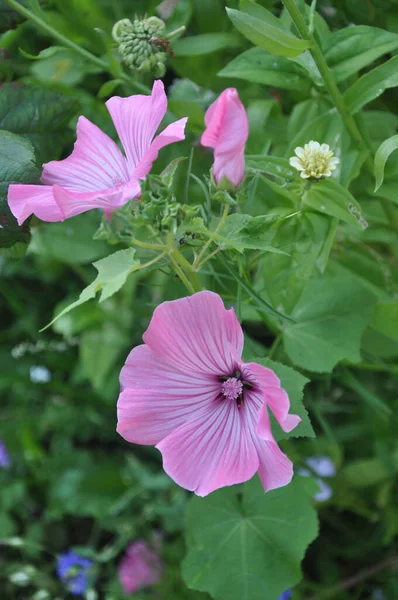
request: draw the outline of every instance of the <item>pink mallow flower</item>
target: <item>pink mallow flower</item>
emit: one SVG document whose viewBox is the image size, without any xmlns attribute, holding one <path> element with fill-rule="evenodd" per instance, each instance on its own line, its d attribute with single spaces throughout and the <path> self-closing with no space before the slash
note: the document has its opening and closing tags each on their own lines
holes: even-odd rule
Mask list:
<svg viewBox="0 0 398 600">
<path fill-rule="evenodd" d="M 201 138 L 201 144 L 206 147 L 214 148 L 214 163 L 212 171 L 215 182 L 218 184 L 225 178 L 237 188 L 244 177 L 245 164 L 244 157 L 245 145 L 248 137 L 249 127 L 246 111 L 239 98 L 237 90 L 233 88 L 227 88 L 208 109 L 205 115 L 205 121 L 206 129 Z"/>
<path fill-rule="evenodd" d="M 268 410 L 270 408 L 283 430 L 289 432 L 300 422 L 300 417 L 289 413 L 290 403 L 287 393 L 280 386 L 280 381 L 273 371 L 257 363 L 242 362 L 243 332 L 233 309 L 226 310 L 220 297 L 211 291 L 202 291 L 189 297 L 163 303 L 157 307 L 143 339 L 145 343 L 134 348 L 129 355 L 121 373 L 121 392 L 118 402 L 118 431 L 127 441 L 147 445 L 156 445 L 162 454 L 164 470 L 176 483 L 200 496 L 205 496 L 216 489 L 246 481 L 258 472 L 265 491 L 289 484 L 293 474 L 292 463 L 279 448 L 273 437 Z"/>
<path fill-rule="evenodd" d="M 157 554 L 150 548 L 146 542 L 140 540 L 128 546 L 126 553 L 119 566 L 119 578 L 124 590 L 127 594 L 134 593 L 140 589 L 157 584 L 160 579 L 162 571 L 162 564 Z"/>
<path fill-rule="evenodd" d="M 8 202 L 12 213 L 21 225 L 32 213 L 44 221 L 61 221 L 94 208 L 102 208 L 107 216 L 141 193 L 139 179 L 144 179 L 151 169 L 153 163 L 162 147 L 184 139 L 184 130 L 187 119 L 183 118 L 167 126 L 158 136 L 154 137 L 167 109 L 167 100 L 163 83 L 158 80 L 154 82 L 151 96 L 136 95 L 125 98 L 112 97 L 106 103 L 124 150 L 125 156 L 113 140 L 94 124 L 83 116 L 79 117 L 77 125 L 77 139 L 72 154 L 66 159 L 59 161 L 52 161 L 43 165 L 42 181 L 44 185 L 32 185 L 10 184 L 8 194 Z"/>
</svg>

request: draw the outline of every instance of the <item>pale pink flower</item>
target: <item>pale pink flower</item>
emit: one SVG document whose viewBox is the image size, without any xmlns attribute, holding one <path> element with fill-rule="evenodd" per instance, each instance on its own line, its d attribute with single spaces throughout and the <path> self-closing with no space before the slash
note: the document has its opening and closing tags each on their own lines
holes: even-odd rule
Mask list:
<svg viewBox="0 0 398 600">
<path fill-rule="evenodd" d="M 157 554 L 150 548 L 146 542 L 140 540 L 128 546 L 126 553 L 119 566 L 119 579 L 126 593 L 133 593 L 142 588 L 158 584 L 162 571 L 162 564 Z"/>
<path fill-rule="evenodd" d="M 136 95 L 125 98 L 113 97 L 105 103 L 109 111 L 123 147 L 125 156 L 119 149 L 115 142 L 99 128 L 83 116 L 79 118 L 77 125 L 77 139 L 72 154 L 64 160 L 50 162 L 43 165 L 42 183 L 46 185 L 31 185 L 13 184 L 9 186 L 8 200 L 11 211 L 21 225 L 32 213 L 44 221 L 60 221 L 94 208 L 102 208 L 107 216 L 141 193 L 139 179 L 144 179 L 151 169 L 153 163 L 162 147 L 184 139 L 184 129 L 187 119 L 183 118 L 167 126 L 158 136 L 154 137 L 167 109 L 167 99 L 162 81 L 156 80 L 150 96 Z"/>
<path fill-rule="evenodd" d="M 268 411 L 269 407 L 284 431 L 291 431 L 302 419 L 289 413 L 290 402 L 287 394 L 280 386 L 280 381 L 273 371 L 256 363 L 244 363 L 241 358 L 243 347 L 243 332 L 233 309 L 226 310 L 220 297 L 213 292 L 203 291 L 186 298 L 164 302 L 156 308 L 149 326 L 143 337 L 145 343 L 132 349 L 121 372 L 122 389 L 118 402 L 118 432 L 128 441 L 140 444 L 155 445 L 163 455 L 163 468 L 176 483 L 200 496 L 204 496 L 221 487 L 244 482 L 258 472 L 265 491 L 287 485 L 292 477 L 292 463 L 281 451 L 273 438 Z"/>
<path fill-rule="evenodd" d="M 244 157 L 245 145 L 248 137 L 249 127 L 246 111 L 239 98 L 237 90 L 233 88 L 227 88 L 208 109 L 205 115 L 205 122 L 206 128 L 201 139 L 201 144 L 206 147 L 214 148 L 214 155 L 213 174 L 216 184 L 220 183 L 224 177 L 232 183 L 234 187 L 238 187 L 244 177 L 245 164 Z"/>
</svg>

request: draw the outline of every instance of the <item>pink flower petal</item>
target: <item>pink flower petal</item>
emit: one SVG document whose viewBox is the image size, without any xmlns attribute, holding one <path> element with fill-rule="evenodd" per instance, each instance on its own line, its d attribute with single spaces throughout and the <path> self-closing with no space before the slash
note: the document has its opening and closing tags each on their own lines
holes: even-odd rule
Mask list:
<svg viewBox="0 0 398 600">
<path fill-rule="evenodd" d="M 232 374 L 236 365 L 235 355 L 241 356 L 243 346 L 243 333 L 233 309 L 226 310 L 220 297 L 212 292 L 204 291 L 182 299 L 163 303 L 155 309 L 151 322 L 143 337 L 145 343 L 157 354 L 172 364 L 181 371 L 209 374 L 213 374 L 219 376 Z"/>
<path fill-rule="evenodd" d="M 99 190 L 91 192 L 75 192 L 67 190 L 57 185 L 53 185 L 54 198 L 62 213 L 63 219 L 72 217 L 92 209 L 99 208 L 103 209 L 108 217 L 112 211 L 116 210 L 141 193 L 141 189 L 138 181 L 134 180 L 128 184 L 111 189 Z"/>
<path fill-rule="evenodd" d="M 43 165 L 42 182 L 48 185 L 56 184 L 71 191 L 80 192 L 93 192 L 99 190 L 114 188 L 129 181 L 127 166 L 127 162 L 114 141 L 85 117 L 80 116 L 77 125 L 77 137 L 72 154 L 66 159 L 59 161 L 53 161 Z"/>
<path fill-rule="evenodd" d="M 176 429 L 156 446 L 161 451 L 163 458 L 163 467 L 166 472 L 176 483 L 200 496 L 205 496 L 213 491 L 222 487 L 244 482 L 251 478 L 258 469 L 259 462 L 255 446 L 248 431 L 244 427 L 240 409 L 234 404 L 225 400 L 218 399 L 211 405 L 197 411 L 191 420 Z"/>
<path fill-rule="evenodd" d="M 280 387 L 280 381 L 273 371 L 257 363 L 247 363 L 246 366 L 255 377 L 263 390 L 265 402 L 260 412 L 257 430 L 258 435 L 264 437 L 267 430 L 267 425 L 263 431 L 262 424 L 265 418 L 265 414 L 267 410 L 266 405 L 269 406 L 282 429 L 286 432 L 290 432 L 297 426 L 301 419 L 298 415 L 293 414 L 289 414 L 290 404 L 289 398 L 285 390 Z"/>
<path fill-rule="evenodd" d="M 185 126 L 188 119 L 187 118 L 183 118 L 169 125 L 157 136 L 156 136 L 134 171 L 133 176 L 139 179 L 144 179 L 151 169 L 153 162 L 157 159 L 159 151 L 163 147 L 175 142 L 181 141 L 185 139 Z"/>
<path fill-rule="evenodd" d="M 52 186 L 11 184 L 8 189 L 8 202 L 11 212 L 17 219 L 20 226 L 30 215 L 34 214 L 40 219 L 44 221 L 53 222 L 62 221 L 64 217 L 62 212 L 54 198 Z"/>
<path fill-rule="evenodd" d="M 258 436 L 256 432 L 257 423 L 259 418 L 259 408 L 258 399 L 250 392 L 247 396 L 247 402 L 245 402 L 245 407 L 244 416 L 246 420 L 245 427 L 251 431 L 253 442 L 257 451 L 259 462 L 258 473 L 265 492 L 287 485 L 291 480 L 293 476 L 293 465 L 289 458 L 282 452 L 272 436 L 270 425 L 263 440 Z"/>
<path fill-rule="evenodd" d="M 142 345 L 132 349 L 122 370 L 120 379 L 122 388 L 118 401 L 118 423 L 117 430 L 126 440 L 140 444 L 156 444 L 185 422 L 203 407 L 212 404 L 220 391 L 220 383 L 215 377 L 191 373 L 186 373 L 176 370 L 175 366 L 157 355 L 148 346 Z"/>
<path fill-rule="evenodd" d="M 166 112 L 167 108 L 167 99 L 163 84 L 160 80 L 156 80 L 153 85 L 152 93 L 150 96 L 142 95 L 135 95 L 127 98 L 115 97 L 110 98 L 106 103 L 116 129 L 125 151 L 127 157 L 129 173 L 131 177 L 145 155 Z"/>
<path fill-rule="evenodd" d="M 214 158 L 213 173 L 214 178 L 217 184 L 225 177 L 236 187 L 240 184 L 244 176 L 244 151 L 249 131 L 248 118 L 244 107 L 239 98 L 237 91 L 233 88 L 227 88 L 206 111 L 205 119 L 206 129 L 201 138 L 201 144 L 206 147 L 214 148 Z"/>
</svg>

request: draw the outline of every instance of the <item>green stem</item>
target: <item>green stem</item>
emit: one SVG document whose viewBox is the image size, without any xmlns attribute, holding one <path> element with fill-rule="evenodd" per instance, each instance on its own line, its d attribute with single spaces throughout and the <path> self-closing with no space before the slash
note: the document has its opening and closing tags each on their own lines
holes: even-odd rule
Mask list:
<svg viewBox="0 0 398 600">
<path fill-rule="evenodd" d="M 283 0 L 283 2 L 301 36 L 305 39 L 311 41 L 310 51 L 332 99 L 341 116 L 348 131 L 359 149 L 368 152 L 367 165 L 371 173 L 373 173 L 373 165 L 372 152 L 368 147 L 353 117 L 348 110 L 343 97 L 336 83 L 333 75 L 314 37 L 307 26 L 305 21 L 295 3 L 295 0 Z M 379 198 L 385 213 L 393 229 L 398 232 L 398 216 L 393 206 L 389 200 L 384 198 Z"/>
<path fill-rule="evenodd" d="M 270 360 L 272 360 L 279 345 L 282 339 L 283 331 L 282 332 L 281 330 L 275 338 L 272 344 L 268 353 L 267 358 Z"/>
<path fill-rule="evenodd" d="M 142 248 L 149 249 L 151 250 L 165 252 L 163 251 L 167 250 L 167 246 L 163 245 L 154 244 L 145 242 L 143 242 L 132 237 L 131 242 L 132 244 Z"/>
<path fill-rule="evenodd" d="M 169 250 L 169 256 L 176 271 L 183 281 L 190 293 L 201 291 L 201 285 L 198 277 L 192 266 L 189 262 L 175 246 L 173 234 L 168 232 L 167 238 L 167 242 Z M 188 279 L 189 286 L 185 283 Z M 184 278 L 180 276 L 183 274 Z"/>
<path fill-rule="evenodd" d="M 58 41 L 63 45 L 70 48 L 88 61 L 91 62 L 105 71 L 109 72 L 113 75 L 110 65 L 105 61 L 97 57 L 60 33 L 37 15 L 24 6 L 20 4 L 15 0 L 5 0 L 8 5 L 21 15 L 33 23 L 44 32 Z M 124 73 L 118 76 L 127 84 L 139 91 L 147 94 L 150 90 L 144 85 L 139 82 L 133 80 L 126 74 Z"/>
<path fill-rule="evenodd" d="M 211 243 L 214 241 L 217 234 L 219 232 L 227 217 L 229 212 L 229 204 L 224 205 L 223 213 L 219 222 L 214 232 L 210 234 L 209 238 L 202 248 L 200 252 L 195 260 L 193 264 L 193 269 L 199 270 L 199 265 L 201 260 Z"/>
</svg>

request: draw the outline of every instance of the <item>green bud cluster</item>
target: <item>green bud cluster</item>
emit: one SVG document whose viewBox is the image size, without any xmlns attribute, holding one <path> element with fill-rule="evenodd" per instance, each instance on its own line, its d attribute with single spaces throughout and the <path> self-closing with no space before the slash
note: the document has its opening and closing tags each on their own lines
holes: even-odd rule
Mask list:
<svg viewBox="0 0 398 600">
<path fill-rule="evenodd" d="M 167 40 L 162 39 L 162 35 L 165 29 L 165 23 L 160 19 L 156 17 L 152 17 L 141 20 L 136 19 L 132 22 L 128 19 L 123 19 L 115 24 L 112 30 L 112 35 L 114 39 L 118 44 L 118 49 L 124 63 L 129 69 L 141 72 L 152 72 L 154 76 L 160 78 L 164 76 L 166 70 L 167 52 Z"/>
<path fill-rule="evenodd" d="M 148 225 L 158 234 L 169 232 L 175 234 L 182 223 L 189 222 L 191 218 L 197 214 L 199 210 L 199 206 L 191 206 L 178 202 L 176 198 L 164 181 L 163 176 L 151 175 L 145 180 L 144 187 L 140 200 L 135 207 L 135 224 L 141 226 Z"/>
</svg>

